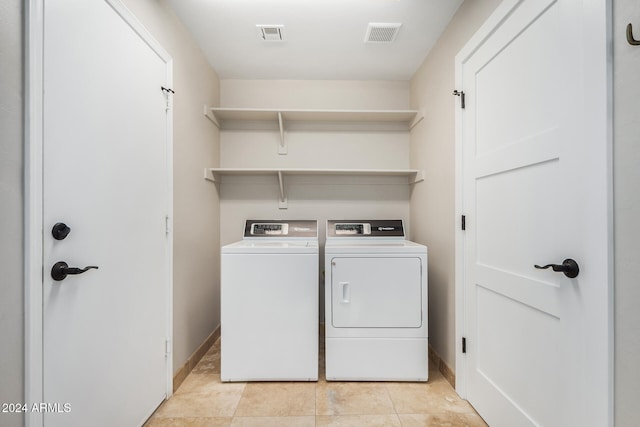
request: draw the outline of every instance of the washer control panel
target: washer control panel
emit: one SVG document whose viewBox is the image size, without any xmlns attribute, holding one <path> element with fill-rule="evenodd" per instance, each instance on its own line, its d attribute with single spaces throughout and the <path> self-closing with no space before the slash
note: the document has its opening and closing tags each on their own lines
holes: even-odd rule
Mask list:
<svg viewBox="0 0 640 427">
<path fill-rule="evenodd" d="M 273 236 L 280 235 L 288 235 L 288 227 L 289 227 L 287 223 L 251 223 L 250 234 L 253 236 L 258 236 L 269 235 Z"/>
<path fill-rule="evenodd" d="M 317 238 L 317 220 L 246 220 L 244 234 L 244 239 L 251 238 Z"/>
</svg>

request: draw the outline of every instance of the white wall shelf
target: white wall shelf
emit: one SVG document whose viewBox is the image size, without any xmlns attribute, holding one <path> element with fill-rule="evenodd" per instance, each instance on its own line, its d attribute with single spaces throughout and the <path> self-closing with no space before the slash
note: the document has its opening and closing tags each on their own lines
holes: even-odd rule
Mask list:
<svg viewBox="0 0 640 427">
<path fill-rule="evenodd" d="M 295 109 L 286 110 L 276 109 L 220 108 L 211 108 L 204 105 L 204 115 L 221 130 L 238 129 L 254 127 L 261 124 L 271 126 L 279 130 L 280 136 L 279 154 L 287 154 L 287 145 L 285 137 L 285 127 L 289 128 L 302 127 L 313 125 L 329 130 L 351 128 L 360 129 L 409 131 L 425 117 L 418 110 L 339 110 Z"/>
<path fill-rule="evenodd" d="M 269 122 L 278 123 L 281 119 L 282 123 L 291 122 L 347 122 L 368 123 L 381 122 L 401 124 L 409 130 L 419 122 L 424 117 L 416 110 L 331 110 L 309 109 L 259 109 L 237 108 L 214 108 L 208 109 L 214 121 L 222 130 L 233 122 L 243 121 L 248 122 Z"/>
<path fill-rule="evenodd" d="M 205 168 L 204 173 L 204 179 L 215 183 L 220 181 L 220 177 L 226 175 L 276 175 L 278 179 L 280 194 L 279 206 L 282 210 L 287 208 L 287 200 L 284 180 L 286 175 L 314 175 L 337 176 L 343 175 L 356 176 L 384 176 L 407 177 L 407 185 L 417 183 L 424 180 L 424 171 L 420 170 L 400 169 L 402 170 L 374 169 L 303 169 L 281 168 Z"/>
<path fill-rule="evenodd" d="M 204 115 L 221 130 L 258 130 L 279 131 L 278 155 L 287 154 L 288 150 L 285 134 L 285 130 L 308 129 L 334 131 L 348 130 L 408 132 L 425 117 L 418 110 L 360 110 L 318 109 L 264 109 L 242 108 L 211 108 L 204 105 Z M 406 177 L 408 184 L 413 184 L 424 180 L 423 170 L 359 169 L 312 169 L 274 168 L 205 168 L 204 179 L 214 182 L 220 182 L 220 177 L 226 175 L 277 175 L 279 186 L 279 208 L 287 209 L 287 199 L 285 189 L 285 176 L 291 175 L 360 176 L 375 176 Z"/>
</svg>

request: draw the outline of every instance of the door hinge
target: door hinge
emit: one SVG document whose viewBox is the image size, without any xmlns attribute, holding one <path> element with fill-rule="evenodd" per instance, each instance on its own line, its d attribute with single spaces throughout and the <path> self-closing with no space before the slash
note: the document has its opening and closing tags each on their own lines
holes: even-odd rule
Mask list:
<svg viewBox="0 0 640 427">
<path fill-rule="evenodd" d="M 465 231 L 466 229 L 466 217 L 465 215 L 461 215 L 461 230 Z"/>
<path fill-rule="evenodd" d="M 165 217 L 165 231 L 166 235 L 169 235 L 171 230 L 171 223 L 170 218 L 167 214 Z"/>
<path fill-rule="evenodd" d="M 465 93 L 462 91 L 454 90 L 453 93 L 454 96 L 460 96 L 461 100 L 461 108 L 464 109 L 465 109 Z"/>
<path fill-rule="evenodd" d="M 466 338 L 464 337 L 462 337 L 462 353 L 465 354 L 466 352 Z"/>
<path fill-rule="evenodd" d="M 161 86 L 161 90 L 165 96 L 165 111 L 167 111 L 167 112 L 172 109 L 171 97 L 168 95 L 172 95 L 175 94 L 175 91 L 169 88 L 168 88 Z"/>
<path fill-rule="evenodd" d="M 171 354 L 171 341 L 170 339 L 166 339 L 165 342 L 165 355 L 167 355 Z"/>
</svg>

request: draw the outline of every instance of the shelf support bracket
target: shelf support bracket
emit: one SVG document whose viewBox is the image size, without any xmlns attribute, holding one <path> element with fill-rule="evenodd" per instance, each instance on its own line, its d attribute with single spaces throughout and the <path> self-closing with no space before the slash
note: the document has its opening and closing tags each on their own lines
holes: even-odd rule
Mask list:
<svg viewBox="0 0 640 427">
<path fill-rule="evenodd" d="M 286 195 L 284 189 L 284 179 L 283 174 L 281 170 L 277 170 L 279 185 L 280 192 L 279 205 L 279 209 L 287 209 L 288 207 L 288 203 Z"/>
<path fill-rule="evenodd" d="M 210 112 L 210 108 L 205 104 L 203 109 L 204 115 L 207 119 L 213 123 L 218 129 L 220 129 L 220 125 L 217 120 L 215 116 Z"/>
<path fill-rule="evenodd" d="M 283 124 L 282 113 L 278 111 L 278 121 L 280 133 L 280 144 L 278 148 L 278 154 L 283 155 L 289 154 L 288 153 L 288 149 L 284 135 L 284 128 Z"/>
<path fill-rule="evenodd" d="M 421 110 L 414 120 L 409 126 L 409 130 L 413 130 L 413 128 L 423 120 L 425 116 L 425 113 Z"/>
<path fill-rule="evenodd" d="M 205 168 L 204 171 L 204 179 L 214 183 L 216 183 L 219 181 L 216 179 L 216 175 L 214 171 L 210 168 Z"/>
<path fill-rule="evenodd" d="M 409 184 L 415 184 L 424 181 L 425 171 L 421 169 L 422 170 L 418 170 L 413 176 L 413 177 L 412 181 L 410 176 L 410 180 Z"/>
</svg>

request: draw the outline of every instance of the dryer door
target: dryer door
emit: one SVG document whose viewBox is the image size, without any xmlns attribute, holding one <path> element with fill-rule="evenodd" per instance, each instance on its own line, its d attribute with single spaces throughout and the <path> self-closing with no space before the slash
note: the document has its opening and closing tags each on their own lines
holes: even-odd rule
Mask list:
<svg viewBox="0 0 640 427">
<path fill-rule="evenodd" d="M 333 328 L 419 328 L 422 324 L 422 299 L 427 297 L 422 295 L 421 258 L 399 257 L 390 258 L 376 257 L 357 258 L 345 257 L 332 258 L 332 283 L 331 296 L 332 310 L 331 317 Z"/>
</svg>

